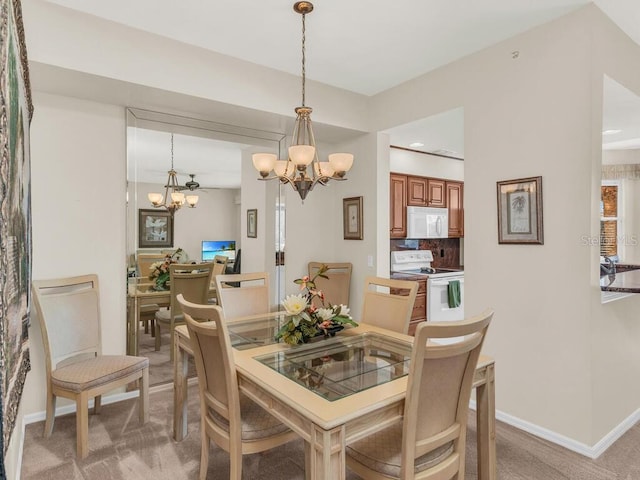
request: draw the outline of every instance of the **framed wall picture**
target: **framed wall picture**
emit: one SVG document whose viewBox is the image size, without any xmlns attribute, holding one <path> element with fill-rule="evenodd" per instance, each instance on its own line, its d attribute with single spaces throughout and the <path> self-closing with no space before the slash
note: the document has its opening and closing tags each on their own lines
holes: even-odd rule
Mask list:
<svg viewBox="0 0 640 480">
<path fill-rule="evenodd" d="M 543 217 L 542 194 L 542 176 L 496 182 L 497 184 L 498 230 L 498 238 L 499 244 L 543 244 Z"/>
<path fill-rule="evenodd" d="M 363 240 L 363 196 L 358 197 L 343 198 L 343 225 L 344 239 Z"/>
<path fill-rule="evenodd" d="M 247 209 L 247 237 L 252 238 L 257 238 L 257 209 Z"/>
<path fill-rule="evenodd" d="M 139 230 L 138 247 L 141 248 L 173 247 L 174 239 L 173 215 L 169 211 L 163 210 L 139 209 Z"/>
<path fill-rule="evenodd" d="M 30 124 L 33 112 L 27 56 L 21 10 L 20 0 L 0 0 L 0 208 L 0 273 L 0 387 L 0 478 L 6 478 L 4 459 L 13 433 L 27 373 L 30 369 L 29 333 L 31 304 L 30 295 L 32 268 L 32 241 L 30 161 Z"/>
</svg>

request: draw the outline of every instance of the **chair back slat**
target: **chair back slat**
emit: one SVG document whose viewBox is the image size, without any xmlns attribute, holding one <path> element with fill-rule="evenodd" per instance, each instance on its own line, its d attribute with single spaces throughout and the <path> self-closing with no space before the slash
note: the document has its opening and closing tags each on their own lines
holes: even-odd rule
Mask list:
<svg viewBox="0 0 640 480">
<path fill-rule="evenodd" d="M 364 298 L 361 321 L 365 323 L 401 333 L 407 334 L 419 283 L 413 281 L 399 280 L 376 277 L 367 277 L 365 281 Z"/>
<path fill-rule="evenodd" d="M 233 274 L 217 275 L 215 279 L 217 295 L 226 319 L 231 319 L 240 317 L 268 312 L 270 307 L 269 296 L 269 274 L 266 272 L 254 272 L 256 273 Z"/>
<path fill-rule="evenodd" d="M 323 265 L 327 265 L 327 271 L 323 274 L 329 278 L 327 279 L 318 276 L 315 281 L 316 288 L 324 293 L 326 303 L 328 302 L 333 305 L 341 305 L 339 304 L 349 305 L 350 289 L 350 283 L 352 272 L 352 264 L 348 262 L 334 263 L 309 262 L 308 267 L 308 274 L 311 279 Z M 314 297 L 313 301 L 316 306 L 321 306 L 321 302 L 318 297 Z"/>
<path fill-rule="evenodd" d="M 137 253 L 137 273 L 139 277 L 144 278 L 148 278 L 151 273 L 151 266 L 153 263 L 165 261 L 166 257 L 166 253 Z"/>
<path fill-rule="evenodd" d="M 99 355 L 101 351 L 100 320 L 98 285 L 98 279 L 96 275 L 88 275 L 79 277 L 51 280 L 33 281 L 33 291 L 37 315 L 41 329 L 46 352 L 48 368 L 55 370 L 59 363 L 72 358 L 84 355 Z"/>
<path fill-rule="evenodd" d="M 180 304 L 177 301 L 177 295 L 182 294 L 186 300 L 197 304 L 206 304 L 211 283 L 213 268 L 213 264 L 209 263 L 204 263 L 200 264 L 170 264 L 171 314 L 174 319 L 182 313 Z"/>
</svg>

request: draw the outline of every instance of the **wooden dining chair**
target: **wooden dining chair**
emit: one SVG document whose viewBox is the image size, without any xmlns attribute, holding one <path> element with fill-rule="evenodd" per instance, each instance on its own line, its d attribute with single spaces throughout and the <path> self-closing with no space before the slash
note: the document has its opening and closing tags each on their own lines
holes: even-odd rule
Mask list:
<svg viewBox="0 0 640 480">
<path fill-rule="evenodd" d="M 170 357 L 172 362 L 174 355 L 174 330 L 175 326 L 184 323 L 181 307 L 177 300 L 177 295 L 181 294 L 187 299 L 196 303 L 207 304 L 214 263 L 202 263 L 200 264 L 171 264 L 169 268 L 170 272 L 170 285 L 171 297 L 169 309 L 162 309 L 157 312 L 155 316 L 155 350 L 158 351 L 161 347 L 161 334 L 162 328 L 168 328 L 170 332 Z"/>
<path fill-rule="evenodd" d="M 474 375 L 480 351 L 494 312 L 488 310 L 473 318 L 455 322 L 423 322 L 417 328 L 412 350 L 406 398 L 402 420 L 386 427 L 348 445 L 346 449 L 348 468 L 367 480 L 388 479 L 416 479 L 425 480 L 456 479 L 461 480 L 465 479 L 465 451 L 468 408 Z M 447 339 L 446 344 L 432 343 L 430 339 Z M 448 341 L 456 337 L 461 337 L 454 343 Z"/>
<path fill-rule="evenodd" d="M 76 402 L 77 457 L 82 460 L 88 453 L 88 402 L 94 397 L 94 414 L 100 411 L 102 394 L 106 392 L 139 380 L 139 419 L 143 424 L 149 420 L 148 403 L 148 358 L 124 355 L 101 355 L 101 335 L 98 275 L 85 275 L 73 277 L 49 280 L 34 280 L 32 286 L 33 296 L 44 346 L 47 390 L 44 436 L 49 437 L 52 433 L 55 417 L 56 398 L 60 396 L 71 399 Z"/>
<path fill-rule="evenodd" d="M 418 288 L 418 283 L 413 281 L 390 279 L 370 276 L 365 279 L 364 296 L 361 321 L 365 323 L 408 335 L 409 325 Z"/>
<path fill-rule="evenodd" d="M 153 263 L 165 261 L 167 255 L 163 253 L 142 253 L 138 252 L 136 257 L 137 269 L 137 275 L 142 279 L 147 279 L 151 273 L 151 266 Z"/>
<path fill-rule="evenodd" d="M 228 257 L 221 255 L 215 255 L 213 262 L 212 282 L 214 286 L 213 289 L 212 294 L 208 300 L 208 303 L 219 304 L 219 300 L 216 287 L 215 289 L 215 279 L 217 275 L 224 274 L 226 270 L 228 261 Z"/>
<path fill-rule="evenodd" d="M 136 256 L 137 273 L 138 279 L 138 284 L 142 286 L 147 284 L 150 286 L 154 284 L 154 281 L 149 279 L 152 263 L 161 262 L 166 259 L 166 254 L 161 252 L 151 253 L 144 253 L 138 252 Z M 155 335 L 155 315 L 159 309 L 167 305 L 158 304 L 149 304 L 140 307 L 139 316 L 139 321 L 144 327 L 144 332 Z"/>
<path fill-rule="evenodd" d="M 258 453 L 278 446 L 298 438 L 296 434 L 269 413 L 239 391 L 236 371 L 232 349 L 223 311 L 220 307 L 212 305 L 198 305 L 187 301 L 180 294 L 178 298 L 189 332 L 190 340 L 195 360 L 200 395 L 201 433 L 201 450 L 200 479 L 204 480 L 207 476 L 210 440 L 230 454 L 230 472 L 229 479 L 240 480 L 242 476 L 242 456 L 246 454 Z"/>
<path fill-rule="evenodd" d="M 215 280 L 217 293 L 220 307 L 224 310 L 225 318 L 229 319 L 268 312 L 270 307 L 269 294 L 269 274 L 266 272 L 257 272 L 253 273 L 233 274 L 218 275 Z"/>
<path fill-rule="evenodd" d="M 308 274 L 310 278 L 314 277 L 324 264 L 327 268 L 326 272 L 323 275 L 329 278 L 317 277 L 315 281 L 316 289 L 322 291 L 325 297 L 325 303 L 328 302 L 333 305 L 349 305 L 350 289 L 350 283 L 352 271 L 352 263 L 347 262 L 337 263 L 324 263 L 315 261 L 308 264 Z M 321 301 L 318 297 L 314 297 L 313 302 L 317 307 L 321 307 Z"/>
</svg>

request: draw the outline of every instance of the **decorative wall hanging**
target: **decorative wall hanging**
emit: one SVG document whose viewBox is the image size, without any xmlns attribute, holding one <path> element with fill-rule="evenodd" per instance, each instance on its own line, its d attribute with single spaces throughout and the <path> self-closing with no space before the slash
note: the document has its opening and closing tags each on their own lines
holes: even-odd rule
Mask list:
<svg viewBox="0 0 640 480">
<path fill-rule="evenodd" d="M 173 212 L 167 210 L 161 211 L 146 209 L 139 209 L 139 229 L 138 248 L 158 248 L 173 247 L 173 236 L 174 232 L 173 225 Z"/>
<path fill-rule="evenodd" d="M 33 108 L 31 97 L 26 50 L 20 0 L 0 0 L 0 225 L 0 328 L 0 439 L 2 443 L 0 463 L 0 478 L 6 478 L 4 460 L 14 427 L 26 376 L 30 368 L 28 333 L 30 318 L 31 255 L 30 154 L 29 129 Z"/>
<path fill-rule="evenodd" d="M 498 230 L 498 240 L 500 244 L 543 244 L 542 178 L 542 176 L 503 181 L 497 182 Z"/>
<path fill-rule="evenodd" d="M 252 238 L 257 238 L 257 209 L 247 209 L 247 237 Z"/>
<path fill-rule="evenodd" d="M 358 197 L 344 198 L 343 201 L 343 227 L 344 239 L 363 240 L 363 196 Z"/>
</svg>

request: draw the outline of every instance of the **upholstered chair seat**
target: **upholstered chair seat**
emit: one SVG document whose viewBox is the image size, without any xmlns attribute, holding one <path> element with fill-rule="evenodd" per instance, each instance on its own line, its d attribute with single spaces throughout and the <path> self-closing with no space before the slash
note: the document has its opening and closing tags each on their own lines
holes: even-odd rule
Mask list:
<svg viewBox="0 0 640 480">
<path fill-rule="evenodd" d="M 51 380 L 52 384 L 67 390 L 74 392 L 81 392 L 108 383 L 124 378 L 144 368 L 148 368 L 149 362 L 148 358 L 144 357 L 113 355 L 104 355 L 59 367 L 51 372 Z"/>
<path fill-rule="evenodd" d="M 366 437 L 347 446 L 346 451 L 350 458 L 376 472 L 395 478 L 400 478 L 402 462 L 402 439 L 403 427 L 402 423 L 397 423 Z M 454 453 L 453 442 L 447 443 L 415 459 L 414 466 L 414 475 L 443 462 Z"/>
<path fill-rule="evenodd" d="M 280 434 L 288 433 L 289 429 L 272 415 L 244 395 L 240 394 L 241 438 L 242 442 L 248 442 L 260 440 Z M 209 413 L 211 420 L 217 425 L 228 432 L 229 430 L 229 424 L 228 420 L 210 408 Z"/>
</svg>

